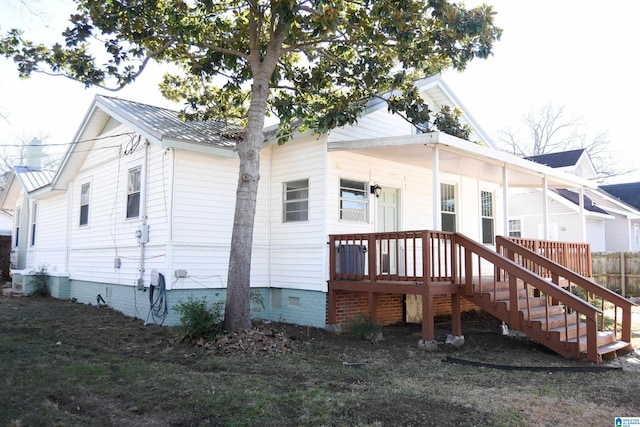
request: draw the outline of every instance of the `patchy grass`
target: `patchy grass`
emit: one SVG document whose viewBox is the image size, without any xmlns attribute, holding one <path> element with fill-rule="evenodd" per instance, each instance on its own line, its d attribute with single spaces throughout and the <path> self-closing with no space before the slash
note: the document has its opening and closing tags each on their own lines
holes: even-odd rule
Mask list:
<svg viewBox="0 0 640 427">
<path fill-rule="evenodd" d="M 283 324 L 266 325 L 292 338 L 292 350 L 282 354 L 241 352 L 222 354 L 183 342 L 178 329 L 148 325 L 108 309 L 45 298 L 0 299 L 0 426 L 67 426 L 90 425 L 146 426 L 226 425 L 230 426 L 335 425 L 366 426 L 490 425 L 494 426 L 569 425 L 612 425 L 615 416 L 640 416 L 640 374 L 610 370 L 595 372 L 571 372 L 569 368 L 593 366 L 584 362 L 567 361 L 528 340 L 503 337 L 491 332 L 486 319 L 474 319 L 463 322 L 466 345 L 457 352 L 444 346 L 432 354 L 418 348 L 419 327 L 410 324 L 383 328 L 384 340 L 374 344 L 349 335 L 331 335 L 322 330 Z M 540 372 L 510 371 L 443 363 L 445 356 L 506 365 L 566 367 L 567 371 Z M 436 338 L 442 342 L 448 331 L 446 322 L 439 325 Z"/>
</svg>

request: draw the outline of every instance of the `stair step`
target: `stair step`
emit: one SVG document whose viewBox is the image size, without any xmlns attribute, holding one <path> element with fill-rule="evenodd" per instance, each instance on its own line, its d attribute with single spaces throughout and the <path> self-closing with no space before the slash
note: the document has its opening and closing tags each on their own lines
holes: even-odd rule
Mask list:
<svg viewBox="0 0 640 427">
<path fill-rule="evenodd" d="M 547 301 L 545 297 L 532 297 L 530 298 L 529 299 L 529 306 L 533 308 L 536 307 L 543 307 L 546 305 Z M 527 305 L 527 299 L 525 298 L 521 298 L 518 303 L 519 307 L 526 307 Z M 507 305 L 507 309 L 510 310 L 510 302 L 509 300 L 505 300 L 505 301 Z"/>
<path fill-rule="evenodd" d="M 622 350 L 630 349 L 631 344 L 623 341 L 617 341 L 598 347 L 598 354 L 603 355 L 616 352 Z M 586 355 L 586 350 L 582 352 Z"/>
<path fill-rule="evenodd" d="M 560 305 L 552 305 L 548 306 L 534 306 L 530 307 L 530 310 L 523 308 L 519 310 L 526 320 L 528 312 L 529 314 L 530 312 L 531 320 L 535 320 L 546 317 L 548 311 L 549 316 L 555 316 L 560 314 L 564 315 L 564 306 Z"/>
<path fill-rule="evenodd" d="M 549 330 L 560 327 L 564 327 L 565 323 L 565 314 L 557 314 L 555 315 L 550 315 L 547 322 L 546 317 L 535 318 L 530 320 L 533 323 L 540 323 L 542 330 Z M 567 325 L 571 325 L 576 323 L 575 316 L 568 316 L 566 319 Z M 529 322 L 529 320 L 525 318 L 522 313 L 520 313 L 523 322 Z"/>
</svg>

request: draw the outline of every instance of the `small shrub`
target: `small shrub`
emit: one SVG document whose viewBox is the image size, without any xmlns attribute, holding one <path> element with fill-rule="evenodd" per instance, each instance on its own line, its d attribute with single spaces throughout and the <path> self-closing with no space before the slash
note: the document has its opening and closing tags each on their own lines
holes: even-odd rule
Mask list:
<svg viewBox="0 0 640 427">
<path fill-rule="evenodd" d="M 350 320 L 347 324 L 346 327 L 347 332 L 361 339 L 366 340 L 371 340 L 381 335 L 382 331 L 381 326 L 376 324 L 372 323 L 368 315 L 363 314 Z"/>
<path fill-rule="evenodd" d="M 186 302 L 179 301 L 175 308 L 176 312 L 180 314 L 180 321 L 182 328 L 183 339 L 216 338 L 223 330 L 224 301 L 219 301 L 209 304 L 205 298 L 197 299 L 190 296 Z"/>
<path fill-rule="evenodd" d="M 32 271 L 33 277 L 32 281 L 33 289 L 29 295 L 32 296 L 49 296 L 49 291 L 47 283 L 47 275 L 48 265 L 42 265 L 36 270 Z"/>
</svg>

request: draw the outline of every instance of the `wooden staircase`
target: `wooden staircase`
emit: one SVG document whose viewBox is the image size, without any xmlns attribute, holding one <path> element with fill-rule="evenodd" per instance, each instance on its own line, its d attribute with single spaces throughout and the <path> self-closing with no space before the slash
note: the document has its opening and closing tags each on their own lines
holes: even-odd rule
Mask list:
<svg viewBox="0 0 640 427">
<path fill-rule="evenodd" d="M 533 291 L 526 291 L 524 283 L 520 282 L 518 293 L 518 331 L 523 333 L 566 358 L 573 359 L 579 358 L 588 360 L 587 347 L 587 323 L 561 303 L 549 304 L 549 297 L 543 296 L 527 295 Z M 496 282 L 495 290 L 491 288 L 474 292 L 474 296 L 466 297 L 487 312 L 508 324 L 511 322 L 511 307 L 509 295 L 509 282 Z M 618 340 L 614 331 L 597 331 L 597 362 L 601 362 L 606 355 L 616 357 L 616 351 L 632 351 L 630 342 Z"/>
<path fill-rule="evenodd" d="M 588 279 L 536 253 L 505 238 L 497 237 L 497 253 L 457 233 L 456 237 L 461 283 L 465 289 L 463 295 L 484 310 L 506 323 L 513 329 L 519 331 L 566 358 L 573 359 L 585 359 L 599 364 L 607 355 L 616 357 L 617 352 L 634 350 L 631 344 L 631 312 L 632 302 Z M 605 308 L 614 314 L 612 318 L 605 317 Z M 488 268 L 493 272 L 493 278 L 485 273 Z M 575 294 L 585 295 L 585 300 Z M 547 278 L 537 273 L 543 273 Z"/>
</svg>

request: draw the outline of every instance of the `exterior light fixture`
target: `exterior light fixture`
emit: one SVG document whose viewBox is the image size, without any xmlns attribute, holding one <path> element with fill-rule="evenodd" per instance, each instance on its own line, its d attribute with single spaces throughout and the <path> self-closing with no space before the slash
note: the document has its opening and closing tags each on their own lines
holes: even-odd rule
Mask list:
<svg viewBox="0 0 640 427">
<path fill-rule="evenodd" d="M 380 197 L 382 188 L 377 184 L 370 186 L 370 193 L 375 195 L 377 198 Z"/>
</svg>

